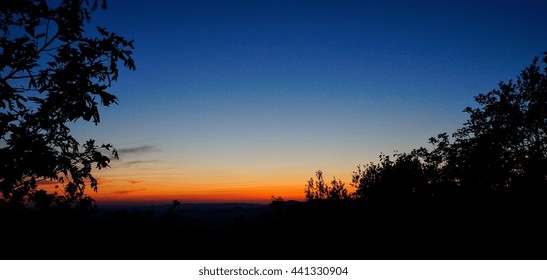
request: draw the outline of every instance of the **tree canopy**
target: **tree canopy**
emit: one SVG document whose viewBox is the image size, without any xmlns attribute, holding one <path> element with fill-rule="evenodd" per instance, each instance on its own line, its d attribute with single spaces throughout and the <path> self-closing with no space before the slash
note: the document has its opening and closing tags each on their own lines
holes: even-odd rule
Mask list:
<svg viewBox="0 0 547 280">
<path fill-rule="evenodd" d="M 542 65 L 537 57 L 533 59 L 531 65 L 523 69 L 515 80 L 499 83 L 498 88 L 475 96 L 476 107 L 468 107 L 463 110 L 470 115 L 462 127 L 452 134 L 442 133 L 429 139 L 432 149 L 421 147 L 406 153 L 395 153 L 392 157 L 382 154 L 379 162 L 360 166 L 353 172 L 351 185 L 357 190 L 351 196 L 361 199 L 386 199 L 419 197 L 460 196 L 487 197 L 498 193 L 524 194 L 528 196 L 534 196 L 547 190 L 547 68 L 547 52 Z M 318 181 L 309 180 L 305 194 L 307 198 L 327 198 L 329 191 L 318 170 Z"/>
<path fill-rule="evenodd" d="M 120 64 L 131 70 L 135 70 L 135 64 L 131 56 L 134 48 L 134 42 L 98 26 L 93 30 L 85 27 L 91 22 L 91 16 L 98 6 L 98 0 L 91 2 L 87 0 L 65 0 L 58 2 L 58 6 L 52 6 L 49 0 L 20 0 L 16 1 L 3 1 L 0 5 L 0 196 L 4 202 L 17 203 L 32 202 L 38 205 L 50 205 L 54 203 L 72 204 L 91 200 L 85 191 L 87 186 L 97 191 L 98 183 L 91 170 L 109 167 L 110 156 L 117 158 L 117 151 L 109 144 L 98 145 L 92 138 L 82 143 L 71 134 L 70 124 L 78 121 L 91 122 L 97 125 L 100 121 L 99 109 L 101 105 L 106 107 L 117 103 L 117 97 L 107 90 L 118 77 Z M 48 192 L 39 187 L 41 182 L 53 183 L 59 192 Z M 107 8 L 104 0 L 101 7 Z"/>
<path fill-rule="evenodd" d="M 447 151 L 454 171 L 453 177 L 461 180 L 462 185 L 474 188 L 483 192 L 511 189 L 533 191 L 545 187 L 547 171 L 547 66 L 541 68 L 536 57 L 531 65 L 522 70 L 515 80 L 499 83 L 498 88 L 484 94 L 480 94 L 475 97 L 478 107 L 474 108 L 468 107 L 463 111 L 469 113 L 469 119 L 464 126 L 454 134 L 455 140 L 451 147 L 451 151 Z M 547 63 L 547 52 L 542 62 Z"/>
</svg>

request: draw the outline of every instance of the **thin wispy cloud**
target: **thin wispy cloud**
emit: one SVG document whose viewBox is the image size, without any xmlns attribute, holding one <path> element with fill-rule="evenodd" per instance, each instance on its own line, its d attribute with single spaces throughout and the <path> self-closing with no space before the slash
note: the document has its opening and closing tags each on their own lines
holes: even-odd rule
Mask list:
<svg viewBox="0 0 547 280">
<path fill-rule="evenodd" d="M 140 189 L 124 190 L 123 190 L 112 192 L 112 194 L 116 194 L 120 195 L 136 192 L 148 190 L 145 188 L 140 188 Z"/>
<path fill-rule="evenodd" d="M 142 164 L 153 163 L 160 162 L 157 160 L 133 160 L 135 161 L 130 161 L 122 163 L 122 165 L 127 166 L 127 167 Z"/>
<path fill-rule="evenodd" d="M 158 149 L 152 145 L 144 145 L 142 146 L 141 146 L 126 148 L 119 149 L 118 152 L 120 154 L 137 154 L 151 152 L 156 152 L 160 150 Z"/>
<path fill-rule="evenodd" d="M 37 180 L 37 184 L 38 186 L 47 187 L 52 187 L 57 186 L 61 187 L 68 183 L 68 181 L 63 182 L 65 183 L 59 181 L 46 179 L 42 179 L 44 180 Z M 101 185 L 111 183 L 113 182 L 113 180 L 101 177 L 97 177 L 94 179 L 96 179 L 99 185 Z"/>
<path fill-rule="evenodd" d="M 40 186 L 48 186 L 61 185 L 63 184 L 57 181 L 51 180 L 37 180 L 37 184 Z"/>
</svg>

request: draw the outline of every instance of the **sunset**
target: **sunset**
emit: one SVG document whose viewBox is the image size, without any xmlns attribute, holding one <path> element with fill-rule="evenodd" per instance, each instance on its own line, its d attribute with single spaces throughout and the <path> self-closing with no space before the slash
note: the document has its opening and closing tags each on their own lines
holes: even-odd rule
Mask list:
<svg viewBox="0 0 547 280">
<path fill-rule="evenodd" d="M 13 247 L 3 248 L 4 259 L 270 259 L 547 259 L 547 243 L 542 226 L 547 214 L 547 1 L 190 1 L 10 0 L 0 3 L 0 223 L 0 240 Z M 348 275 L 347 267 L 324 266 L 284 269 L 218 269 L 201 266 L 199 276 L 222 276 L 225 271 L 267 276 Z"/>
<path fill-rule="evenodd" d="M 491 90 L 499 82 L 513 78 L 535 56 L 541 55 L 546 50 L 547 36 L 540 36 L 547 27 L 545 16 L 546 3 L 541 1 L 512 2 L 508 1 L 435 1 L 417 2 L 395 1 L 378 2 L 356 1 L 332 2 L 322 1 L 139 1 L 128 5 L 123 1 L 109 1 L 107 9 L 96 11 L 90 25 L 106 26 L 110 30 L 135 41 L 134 57 L 137 71 L 120 70 L 120 77 L 110 91 L 120 98 L 117 105 L 101 109 L 101 123 L 96 126 L 90 123 L 76 122 L 73 130 L 78 139 L 94 138 L 99 142 L 110 143 L 120 151 L 120 160 L 112 160 L 111 168 L 95 173 L 101 182 L 97 193 L 91 193 L 98 203 L 118 201 L 169 202 L 176 198 L 182 202 L 251 202 L 268 203 L 272 195 L 303 201 L 306 181 L 321 169 L 327 179 L 340 178 L 349 186 L 352 172 L 360 165 L 377 162 L 380 153 L 407 152 L 416 147 L 428 147 L 427 139 L 443 132 L 452 133 L 466 121 L 467 114 L 461 111 L 473 103 L 473 96 Z"/>
</svg>

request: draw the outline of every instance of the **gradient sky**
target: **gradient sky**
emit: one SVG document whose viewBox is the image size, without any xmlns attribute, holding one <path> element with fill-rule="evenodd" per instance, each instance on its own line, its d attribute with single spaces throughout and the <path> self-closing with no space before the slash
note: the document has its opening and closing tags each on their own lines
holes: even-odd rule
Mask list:
<svg viewBox="0 0 547 280">
<path fill-rule="evenodd" d="M 101 123 L 97 126 L 78 122 L 74 126 L 74 133 L 80 139 L 94 138 L 99 142 L 111 143 L 120 151 L 120 160 L 112 162 L 110 169 L 94 173 L 100 180 L 99 192 L 91 195 L 100 203 L 120 201 L 149 203 L 168 202 L 177 199 L 182 202 L 269 202 L 272 195 L 303 201 L 305 182 L 320 168 L 329 181 L 334 175 L 349 184 L 351 175 L 358 165 L 376 162 L 380 153 L 404 152 L 421 146 L 428 147 L 427 139 L 442 132 L 452 133 L 463 124 L 468 116 L 461 111 L 467 106 L 474 106 L 473 96 L 496 88 L 498 82 L 514 78 L 533 58 L 547 52 L 547 1 L 200 1 L 108 1 L 108 9 L 94 13 L 92 23 L 135 40 L 136 72 L 124 70 L 110 91 L 119 96 L 119 105 L 101 109 Z"/>
</svg>

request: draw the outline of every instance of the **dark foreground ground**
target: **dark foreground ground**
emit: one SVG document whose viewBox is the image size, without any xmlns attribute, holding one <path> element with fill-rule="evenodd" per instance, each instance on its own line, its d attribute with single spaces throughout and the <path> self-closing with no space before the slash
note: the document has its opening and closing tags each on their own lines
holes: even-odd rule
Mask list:
<svg viewBox="0 0 547 280">
<path fill-rule="evenodd" d="M 466 259 L 547 259 L 547 218 L 546 203 L 540 198 L 460 199 L 446 200 L 379 201 L 373 204 L 360 201 L 343 201 L 287 202 L 268 205 L 240 204 L 161 206 L 134 208 L 105 208 L 92 215 L 69 213 L 19 213 L 1 212 L 0 259 L 230 259 Z"/>
</svg>

